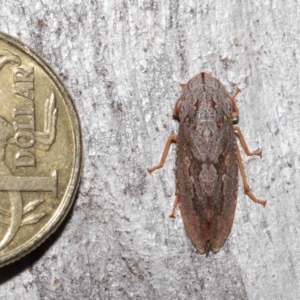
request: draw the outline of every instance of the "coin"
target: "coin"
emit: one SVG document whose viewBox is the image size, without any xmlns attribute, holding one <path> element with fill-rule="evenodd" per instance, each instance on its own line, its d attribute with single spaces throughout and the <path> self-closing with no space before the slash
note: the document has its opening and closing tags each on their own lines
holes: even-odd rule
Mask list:
<svg viewBox="0 0 300 300">
<path fill-rule="evenodd" d="M 80 124 L 75 106 L 69 93 L 51 67 L 36 53 L 21 42 L 3 33 L 0 33 L 0 194 L 0 266 L 5 265 L 22 257 L 37 247 L 52 233 L 57 229 L 72 205 L 79 181 L 82 157 L 82 148 Z"/>
</svg>

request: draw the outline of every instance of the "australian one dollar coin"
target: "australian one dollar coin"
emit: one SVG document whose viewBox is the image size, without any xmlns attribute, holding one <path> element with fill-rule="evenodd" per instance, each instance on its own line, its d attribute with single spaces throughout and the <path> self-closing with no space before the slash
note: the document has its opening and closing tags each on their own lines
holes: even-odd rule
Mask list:
<svg viewBox="0 0 300 300">
<path fill-rule="evenodd" d="M 57 229 L 72 205 L 79 181 L 81 167 L 82 151 L 80 125 L 75 107 L 69 93 L 55 73 L 39 55 L 19 41 L 5 34 L 0 33 L 0 267 L 16 260 L 27 254 L 38 246 Z"/>
</svg>

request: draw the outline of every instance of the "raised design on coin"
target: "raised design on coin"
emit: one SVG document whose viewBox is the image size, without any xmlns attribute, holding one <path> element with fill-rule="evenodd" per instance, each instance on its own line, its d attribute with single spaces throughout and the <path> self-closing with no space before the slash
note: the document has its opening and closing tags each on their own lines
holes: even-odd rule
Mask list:
<svg viewBox="0 0 300 300">
<path fill-rule="evenodd" d="M 4 265 L 17 259 L 31 251 L 47 238 L 57 227 L 66 215 L 73 201 L 78 184 L 81 167 L 81 138 L 79 121 L 71 97 L 51 68 L 35 53 L 20 42 L 0 32 L 0 104 L 2 108 L 0 114 L 0 266 Z"/>
</svg>

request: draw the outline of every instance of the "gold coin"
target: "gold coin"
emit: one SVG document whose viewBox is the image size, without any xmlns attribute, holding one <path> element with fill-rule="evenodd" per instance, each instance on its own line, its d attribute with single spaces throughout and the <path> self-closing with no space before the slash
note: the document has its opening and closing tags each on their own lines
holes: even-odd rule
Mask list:
<svg viewBox="0 0 300 300">
<path fill-rule="evenodd" d="M 74 104 L 69 93 L 55 73 L 39 55 L 19 41 L 5 34 L 0 33 L 0 267 L 22 257 L 40 245 L 59 226 L 71 207 L 79 181 L 82 157 L 82 148 L 80 124 Z"/>
</svg>

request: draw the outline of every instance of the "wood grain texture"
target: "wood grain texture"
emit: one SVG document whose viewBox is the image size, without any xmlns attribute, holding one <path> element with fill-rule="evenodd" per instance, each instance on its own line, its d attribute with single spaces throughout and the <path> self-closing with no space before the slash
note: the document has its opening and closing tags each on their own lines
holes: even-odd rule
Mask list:
<svg viewBox="0 0 300 300">
<path fill-rule="evenodd" d="M 16 300 L 21 299 L 29 300 L 108 299 L 298 299 L 300 272 L 300 216 L 299 211 L 300 121 L 299 62 L 300 56 L 299 5 L 295 0 L 255 1 L 177 1 L 137 0 L 95 1 L 61 1 L 1 1 L 0 29 L 20 39 L 46 59 L 61 77 L 73 96 L 82 121 L 84 145 L 84 168 L 80 187 L 75 204 L 67 219 L 55 234 L 35 251 L 21 260 L 0 270 L 0 299 Z M 180 85 L 201 71 L 207 71 L 227 85 L 227 89 L 232 92 L 237 84 L 243 92 L 236 98 L 240 111 L 240 126 L 251 149 L 263 148 L 263 159 L 243 157 L 249 182 L 255 194 L 268 201 L 265 209 L 249 200 L 243 193 L 241 179 L 235 220 L 227 242 L 218 254 L 205 257 L 196 252 L 185 232 L 180 215 L 174 220 L 168 218 L 174 198 L 175 183 L 174 174 L 175 147 L 171 152 L 163 169 L 150 177 L 145 168 L 157 163 L 167 137 L 177 130 L 178 124 L 172 117 L 172 109 L 180 93 Z"/>
</svg>

